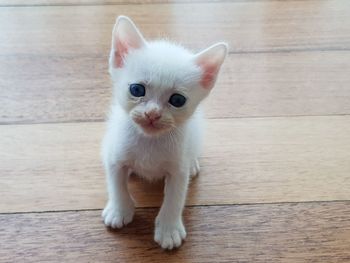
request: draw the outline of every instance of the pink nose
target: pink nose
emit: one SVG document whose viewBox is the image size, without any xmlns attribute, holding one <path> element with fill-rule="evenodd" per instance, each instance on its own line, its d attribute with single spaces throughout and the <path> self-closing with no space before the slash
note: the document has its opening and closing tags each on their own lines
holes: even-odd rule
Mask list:
<svg viewBox="0 0 350 263">
<path fill-rule="evenodd" d="M 151 122 L 159 120 L 161 118 L 161 114 L 160 113 L 155 111 L 150 111 L 152 112 L 145 112 L 145 115 L 150 122 L 151 120 Z"/>
</svg>

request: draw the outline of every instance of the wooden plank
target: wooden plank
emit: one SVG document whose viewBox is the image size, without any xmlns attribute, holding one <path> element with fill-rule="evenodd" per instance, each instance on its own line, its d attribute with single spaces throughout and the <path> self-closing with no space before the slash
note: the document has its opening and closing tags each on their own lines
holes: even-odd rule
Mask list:
<svg viewBox="0 0 350 263">
<path fill-rule="evenodd" d="M 189 205 L 227 204 L 279 202 L 350 200 L 350 116 L 334 116 L 330 117 L 260 118 L 209 120 L 205 148 L 200 160 L 202 168 L 200 176 L 191 183 L 187 203 Z M 1 193 L 0 212 L 34 211 L 103 208 L 106 200 L 104 174 L 100 164 L 99 147 L 104 128 L 102 123 L 11 125 L 1 126 L 0 133 L 0 160 L 0 185 Z M 159 206 L 162 198 L 161 184 L 149 184 L 134 177 L 130 183 L 131 190 L 137 202 L 137 207 L 152 207 Z"/>
<path fill-rule="evenodd" d="M 105 113 L 109 107 L 109 99 L 111 95 L 111 86 L 107 74 L 107 58 L 102 59 L 95 57 L 49 57 L 21 56 L 20 58 L 16 57 L 9 57 L 0 64 L 0 98 L 1 108 L 0 115 L 1 123 L 20 123 L 72 121 L 100 120 L 105 117 Z"/>
<path fill-rule="evenodd" d="M 226 2 L 230 0 L 28 0 L 0 0 L 0 7 L 3 6 L 46 6 L 69 5 L 67 6 L 76 5 L 104 5 L 137 4 L 149 4 L 170 3 L 187 3 L 200 2 L 198 3 L 207 2 Z M 258 0 L 261 1 L 267 1 L 265 0 Z M 237 0 L 240 1 L 242 0 Z"/>
<path fill-rule="evenodd" d="M 350 53 L 342 51 L 334 52 L 302 52 L 259 54 L 231 54 L 225 63 L 216 87 L 205 103 L 208 118 L 258 116 L 330 115 L 335 114 L 350 114 L 350 90 L 347 85 L 350 81 L 350 76 L 344 68 L 350 68 Z M 102 57 L 90 56 L 82 57 L 66 56 L 38 57 L 34 56 L 8 57 L 0 65 L 0 123 L 29 123 L 103 120 L 108 109 L 111 93 L 111 85 L 107 71 L 107 55 Z"/>
<path fill-rule="evenodd" d="M 100 218 L 100 211 L 83 211 L 59 213 L 21 214 L 0 215 L 0 241 L 1 245 L 0 260 L 4 262 L 114 262 L 171 262 L 289 262 L 293 263 L 310 262 L 350 262 L 350 202 L 334 202 L 330 203 L 281 204 L 215 207 L 194 207 L 185 209 L 185 220 L 189 237 L 179 250 L 171 252 L 163 252 L 153 241 L 153 230 L 156 213 L 154 209 L 137 209 L 134 222 L 124 229 L 117 231 L 108 231 L 103 225 Z"/>
<path fill-rule="evenodd" d="M 227 41 L 230 45 L 231 52 L 254 52 L 325 49 L 350 49 L 350 5 L 347 0 L 339 1 L 245 1 L 216 3 L 127 5 L 87 6 L 5 7 L 0 8 L 0 55 L 16 54 L 77 55 L 106 54 L 110 46 L 111 31 L 117 15 L 123 14 L 132 17 L 147 37 L 167 37 L 175 41 L 183 43 L 187 46 L 198 49 L 221 40 Z"/>
</svg>

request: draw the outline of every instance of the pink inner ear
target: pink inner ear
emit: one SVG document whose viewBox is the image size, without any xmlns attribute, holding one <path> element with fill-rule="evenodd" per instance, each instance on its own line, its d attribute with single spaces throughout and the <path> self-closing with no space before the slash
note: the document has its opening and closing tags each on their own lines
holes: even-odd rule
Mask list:
<svg viewBox="0 0 350 263">
<path fill-rule="evenodd" d="M 126 42 L 122 42 L 119 40 L 117 40 L 116 43 L 116 49 L 117 49 L 114 53 L 114 58 L 115 58 L 114 62 L 114 66 L 117 68 L 121 68 L 122 67 L 124 63 L 123 58 L 127 55 L 128 51 L 128 45 Z"/>
<path fill-rule="evenodd" d="M 212 84 L 216 77 L 218 70 L 217 65 L 214 64 L 202 63 L 201 62 L 200 66 L 203 70 L 203 74 L 200 83 L 204 88 L 209 89 L 212 87 Z"/>
</svg>

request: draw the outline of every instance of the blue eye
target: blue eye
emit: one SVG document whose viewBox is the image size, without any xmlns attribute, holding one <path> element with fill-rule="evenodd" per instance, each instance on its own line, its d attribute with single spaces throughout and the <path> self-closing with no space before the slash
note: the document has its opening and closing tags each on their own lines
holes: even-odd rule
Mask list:
<svg viewBox="0 0 350 263">
<path fill-rule="evenodd" d="M 178 107 L 182 107 L 186 102 L 186 98 L 183 95 L 175 93 L 176 94 L 171 95 L 171 97 L 170 97 L 168 102 L 175 107 L 180 108 Z"/>
<path fill-rule="evenodd" d="M 141 84 L 130 84 L 129 88 L 131 95 L 133 95 L 135 97 L 141 97 L 145 96 L 145 87 Z"/>
</svg>

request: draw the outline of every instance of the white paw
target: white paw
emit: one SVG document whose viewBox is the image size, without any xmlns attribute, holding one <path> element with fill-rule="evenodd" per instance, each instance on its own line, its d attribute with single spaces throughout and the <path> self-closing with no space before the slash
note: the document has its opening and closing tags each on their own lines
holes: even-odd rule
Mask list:
<svg viewBox="0 0 350 263">
<path fill-rule="evenodd" d="M 190 177 L 192 178 L 198 175 L 200 171 L 200 167 L 199 164 L 198 159 L 196 159 L 192 162 L 190 170 Z"/>
<path fill-rule="evenodd" d="M 115 204 L 108 202 L 108 203 L 102 213 L 102 217 L 105 225 L 110 227 L 113 228 L 121 228 L 125 226 L 131 222 L 133 218 L 134 214 L 134 205 L 132 204 L 127 205 L 129 206 L 122 207 L 122 208 Z"/>
<path fill-rule="evenodd" d="M 177 220 L 179 221 L 176 223 L 168 224 L 160 221 L 156 223 L 156 225 L 154 239 L 163 249 L 167 249 L 171 250 L 171 249 L 179 247 L 184 239 L 186 238 L 186 233 L 185 229 L 181 220 Z"/>
</svg>

